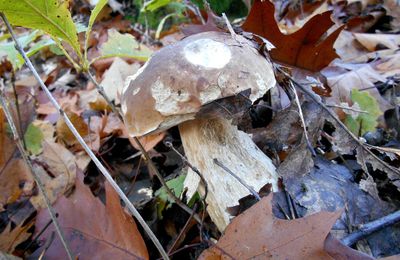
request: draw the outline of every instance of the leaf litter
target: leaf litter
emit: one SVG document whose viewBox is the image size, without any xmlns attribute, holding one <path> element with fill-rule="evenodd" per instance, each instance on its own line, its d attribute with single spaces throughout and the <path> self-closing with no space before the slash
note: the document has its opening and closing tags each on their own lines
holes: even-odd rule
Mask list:
<svg viewBox="0 0 400 260">
<path fill-rule="evenodd" d="M 269 155 L 280 169 L 283 185 L 304 217 L 294 220 L 278 220 L 272 213 L 283 211 L 267 197 L 234 219 L 222 237 L 206 225 L 213 239 L 220 239 L 215 246 L 204 252 L 202 256 L 244 256 L 281 258 L 291 253 L 310 258 L 319 256 L 339 258 L 352 252 L 353 259 L 368 259 L 337 241 L 359 225 L 383 216 L 398 208 L 398 176 L 361 150 L 333 120 L 309 103 L 306 96 L 300 95 L 308 133 L 318 156 L 314 158 L 305 144 L 304 133 L 295 104 L 281 101 L 287 109 L 276 108 L 272 118 L 260 107 L 268 103 L 266 97 L 251 116 L 245 114 L 239 126 L 251 133 L 258 146 Z M 299 3 L 295 1 L 286 9 L 284 1 L 274 3 L 278 10 L 274 13 L 274 5 L 268 1 L 256 0 L 242 28 L 263 37 L 277 47 L 269 53 L 275 62 L 290 65 L 290 73 L 303 82 L 310 83 L 312 78 L 331 90 L 326 104 L 336 106 L 335 111 L 342 120 L 349 116 L 357 122 L 352 130 L 372 145 L 381 146 L 373 151 L 394 168 L 399 166 L 399 157 L 398 94 L 395 87 L 399 80 L 398 37 L 390 32 L 396 32 L 398 6 L 392 1 L 383 4 L 383 10 L 376 7 L 375 2 L 356 1 L 343 6 L 335 2 Z M 32 91 L 38 103 L 34 110 L 24 105 L 22 124 L 24 132 L 29 124 L 32 128 L 26 132 L 26 141 L 46 189 L 58 212 L 72 247 L 80 253 L 79 258 L 96 255 L 146 258 L 155 256 L 129 216 L 125 213 L 116 196 L 104 182 L 62 121 L 58 121 L 57 112 L 39 92 Z M 43 75 L 62 107 L 73 117 L 73 121 L 92 149 L 106 162 L 119 183 L 151 221 L 166 246 L 170 246 L 189 217 L 167 198 L 138 153 L 138 147 L 130 140 L 123 125 L 105 101 L 85 78 L 71 71 L 71 65 L 62 61 L 50 75 Z M 18 244 L 32 240 L 33 222 L 23 222 L 37 210 L 34 236 L 40 232 L 49 219 L 25 165 L 19 158 L 9 134 L 6 122 L 0 108 L 0 168 L 1 176 L 0 193 L 4 195 L 1 204 L 4 222 L 13 225 L 4 225 L 0 235 L 5 246 L 2 250 L 21 255 Z M 131 29 L 129 21 L 107 9 L 93 25 L 95 37 L 88 39 L 88 54 L 96 73 L 111 100 L 117 105 L 125 77 L 133 74 L 158 46 L 137 40 L 141 35 Z M 168 179 L 181 180 L 184 163 L 160 141 L 167 138 L 182 150 L 175 128 L 169 131 L 141 138 L 153 161 Z M 375 256 L 398 254 L 399 229 L 395 226 L 386 228 L 366 238 L 368 244 L 356 243 L 355 248 Z M 206 26 L 193 27 L 189 21 L 186 34 L 212 30 L 225 30 L 226 24 L 209 12 Z M 204 238 L 192 223 L 180 243 L 188 244 L 199 243 Z M 64 252 L 56 236 L 46 252 L 46 257 L 57 258 Z M 43 251 L 43 244 L 50 239 L 54 229 L 51 225 L 38 240 L 36 255 Z M 45 63 L 62 60 L 49 53 L 45 45 L 42 51 L 32 59 L 46 59 Z M 386 33 L 368 29 L 381 26 L 379 18 L 393 16 Z M 183 37 L 176 29 L 161 35 L 173 42 Z M 73 29 L 61 38 L 77 50 Z M 185 254 L 177 253 L 177 257 L 199 255 L 203 249 L 194 247 Z M 22 85 L 17 71 L 17 86 L 32 90 L 36 87 L 28 80 Z M 279 98 L 285 99 L 285 84 L 280 82 Z M 25 111 L 36 112 L 38 120 L 31 124 L 32 118 Z M 91 190 L 83 184 L 83 178 L 78 168 L 85 171 L 85 183 L 90 185 Z M 178 182 L 176 195 L 185 198 Z M 101 59 L 113 55 L 131 57 Z M 169 205 L 156 205 L 159 198 Z M 265 118 L 256 124 L 258 128 L 253 127 L 254 120 Z M 26 96 L 21 104 L 32 103 Z M 73 10 L 77 13 L 76 4 L 71 1 Z M 242 247 L 249 242 L 252 250 Z M 106 197 L 105 207 L 99 200 Z M 158 206 L 164 211 L 156 215 Z M 147 196 L 135 198 L 141 192 Z M 235 29 L 239 31 L 237 23 L 233 22 Z M 385 131 L 381 136 L 376 129 Z M 346 107 L 362 112 L 349 111 Z M 342 29 L 347 18 L 347 27 Z M 374 143 L 369 142 L 372 134 Z M 278 9 L 279 3 L 285 9 Z"/>
</svg>

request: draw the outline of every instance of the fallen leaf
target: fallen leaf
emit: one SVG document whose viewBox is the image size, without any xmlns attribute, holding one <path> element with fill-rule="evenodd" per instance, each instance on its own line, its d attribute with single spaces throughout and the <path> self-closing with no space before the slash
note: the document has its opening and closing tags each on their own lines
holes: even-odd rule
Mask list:
<svg viewBox="0 0 400 260">
<path fill-rule="evenodd" d="M 76 93 L 69 93 L 68 95 L 58 98 L 57 99 L 61 107 L 64 111 L 69 111 L 78 114 L 82 113 L 82 109 L 77 105 L 79 97 Z M 41 102 L 36 110 L 37 114 L 48 115 L 58 113 L 57 109 L 50 103 L 46 97 L 46 101 L 42 103 Z"/>
<path fill-rule="evenodd" d="M 163 140 L 166 134 L 165 132 L 162 132 L 154 134 L 150 134 L 138 138 L 143 147 L 146 151 L 149 151 L 155 147 L 159 142 Z M 135 140 L 131 137 L 129 137 L 129 140 L 133 147 L 135 147 L 136 150 L 140 150 L 140 149 Z"/>
<path fill-rule="evenodd" d="M 54 208 L 59 215 L 58 220 L 64 232 L 66 239 L 69 244 L 74 255 L 82 259 L 148 259 L 149 257 L 144 241 L 140 234 L 132 217 L 126 213 L 120 204 L 120 200 L 118 196 L 108 183 L 106 183 L 106 206 L 98 198 L 94 197 L 89 188 L 83 184 L 83 174 L 80 173 L 76 181 L 76 188 L 73 194 L 68 198 L 62 197 L 55 203 Z M 67 258 L 66 254 L 58 237 L 56 237 L 46 252 L 44 257 L 50 259 L 63 259 Z M 48 211 L 45 209 L 39 212 L 37 217 L 35 234 L 41 231 L 49 220 Z M 54 225 L 48 227 L 41 237 L 41 240 L 48 240 L 54 230 Z M 33 255 L 38 255 L 44 249 L 40 247 Z"/>
<path fill-rule="evenodd" d="M 386 10 L 388 15 L 392 17 L 391 24 L 392 31 L 397 32 L 399 27 L 400 27 L 400 6 L 398 1 L 396 0 L 388 0 L 384 2 L 384 7 Z"/>
<path fill-rule="evenodd" d="M 217 26 L 217 24 L 220 18 L 210 11 L 208 14 L 207 20 L 206 24 L 199 25 L 197 24 L 192 24 L 184 26 L 181 26 L 180 28 L 184 35 L 188 36 L 204 32 L 213 31 L 223 31 L 222 29 Z"/>
<path fill-rule="evenodd" d="M 0 259 L 13 260 L 22 260 L 22 258 L 14 256 L 14 255 L 3 253 L 5 252 L 0 251 Z"/>
<path fill-rule="evenodd" d="M 102 118 L 103 127 L 102 128 L 100 132 L 100 136 L 103 137 L 107 136 L 111 134 L 118 133 L 118 135 L 122 134 L 122 133 L 124 130 L 124 125 L 123 123 L 118 116 L 112 113 L 112 114 L 103 115 Z"/>
<path fill-rule="evenodd" d="M 97 111 L 111 111 L 111 109 L 107 103 L 107 102 L 101 95 L 98 91 L 97 89 L 93 89 L 89 90 L 82 90 L 77 92 L 79 96 L 79 103 L 80 107 Z"/>
<path fill-rule="evenodd" d="M 35 170 L 42 182 L 47 195 L 52 203 L 53 202 L 72 188 L 75 182 L 77 169 L 75 156 L 67 149 L 63 146 L 57 143 L 44 141 L 43 144 L 43 152 L 38 160 L 42 162 L 40 165 L 35 165 Z M 40 193 L 29 200 L 36 209 L 42 208 L 46 208 L 46 205 Z M 41 166 L 46 165 L 45 169 Z"/>
<path fill-rule="evenodd" d="M 14 143 L 8 130 L 8 126 L 6 122 L 6 118 L 4 113 L 2 107 L 0 107 L 0 150 L 1 148 L 0 157 L 0 173 L 2 170 L 6 163 L 10 158 L 13 154 L 16 147 L 15 148 L 15 143 Z"/>
<path fill-rule="evenodd" d="M 321 212 L 303 218 L 292 220 L 282 220 L 273 216 L 271 203 L 272 195 L 264 198 L 249 209 L 234 219 L 225 231 L 225 233 L 220 239 L 215 246 L 203 252 L 199 259 L 230 259 L 234 258 L 243 259 L 317 259 L 332 259 L 324 249 L 324 242 L 332 226 L 343 211 L 331 212 Z"/>
<path fill-rule="evenodd" d="M 0 181 L 0 208 L 2 208 L 7 204 L 12 203 L 16 201 L 23 195 L 28 195 L 31 191 L 31 189 L 34 185 L 34 181 L 32 177 L 31 173 L 25 162 L 21 159 L 11 159 L 0 172 L 1 176 Z"/>
<path fill-rule="evenodd" d="M 365 133 L 369 131 L 373 132 L 378 124 L 377 120 L 380 115 L 382 115 L 382 111 L 380 111 L 379 106 L 376 100 L 367 92 L 362 92 L 354 88 L 351 92 L 351 97 L 353 104 L 358 104 L 360 110 L 366 113 L 360 113 L 356 116 L 346 115 L 345 122 L 346 126 L 357 136 L 361 136 L 365 134 Z"/>
<path fill-rule="evenodd" d="M 363 168 L 367 168 L 363 165 L 367 164 L 372 166 L 373 171 L 379 170 L 387 174 L 387 176 L 394 186 L 396 186 L 398 191 L 400 191 L 400 181 L 398 172 L 395 171 L 399 169 L 387 164 L 385 165 L 380 162 L 374 157 L 368 153 L 364 152 L 360 147 L 358 150 L 357 148 L 357 161 Z"/>
<path fill-rule="evenodd" d="M 324 248 L 330 256 L 331 256 L 336 260 L 349 260 L 347 259 L 356 260 L 371 260 L 376 259 L 372 257 L 359 251 L 353 249 L 345 245 L 331 234 L 329 234 L 326 239 L 325 242 Z"/>
<path fill-rule="evenodd" d="M 55 141 L 55 129 L 54 125 L 47 121 L 40 120 L 36 120 L 31 123 L 34 125 L 34 126 L 40 129 L 43 135 L 43 139 L 50 142 Z"/>
<path fill-rule="evenodd" d="M 381 46 L 380 49 L 382 49 L 382 46 L 387 48 L 396 50 L 399 48 L 400 42 L 400 35 L 392 34 L 380 34 L 358 33 L 354 33 L 354 35 L 355 39 L 369 51 L 376 51 L 377 47 Z"/>
<path fill-rule="evenodd" d="M 334 59 L 338 57 L 333 47 L 335 41 L 342 30 L 343 26 L 337 29 L 324 39 L 321 38 L 333 24 L 330 18 L 332 12 L 326 12 L 315 16 L 308 21 L 301 29 L 294 33 L 285 36 L 280 30 L 274 17 L 275 7 L 269 0 L 264 1 L 256 0 L 245 22 L 242 26 L 243 30 L 254 33 L 263 37 L 271 42 L 277 48 L 271 50 L 270 54 L 272 58 L 278 61 L 301 68 L 313 71 L 318 71 L 325 67 Z"/>
<path fill-rule="evenodd" d="M 391 107 L 388 101 L 385 100 L 374 86 L 374 82 L 386 82 L 386 78 L 373 68 L 371 64 L 346 64 L 336 60 L 331 66 L 326 68 L 321 72 L 327 79 L 328 86 L 332 89 L 331 97 L 327 98 L 327 103 L 333 105 L 340 105 L 343 101 L 351 105 L 351 93 L 352 89 L 363 89 L 376 99 L 381 110 L 385 111 Z"/>
<path fill-rule="evenodd" d="M 31 123 L 28 127 L 24 135 L 25 145 L 26 143 L 26 148 L 28 152 L 33 155 L 37 155 L 41 153 L 42 149 L 42 141 L 44 138 L 44 136 L 40 128 L 37 127 Z"/>
<path fill-rule="evenodd" d="M 10 222 L 2 233 L 0 233 L 0 251 L 3 251 L 11 254 L 19 244 L 27 240 L 32 234 L 27 232 L 33 225 L 35 223 L 32 221 L 27 224 L 28 225 L 22 226 L 17 226 L 12 229 L 11 227 L 11 223 Z M 3 259 L 1 256 L 0 254 L 0 258 Z"/>
<path fill-rule="evenodd" d="M 134 75 L 140 67 L 141 67 L 139 63 L 128 64 L 127 62 L 120 58 L 116 57 L 113 62 L 109 69 L 104 73 L 102 83 L 101 81 L 101 86 L 103 86 L 105 92 L 109 100 L 115 101 L 115 104 L 119 104 L 120 100 L 119 98 L 125 83 L 126 78 L 131 75 Z"/>
<path fill-rule="evenodd" d="M 77 139 L 75 137 L 68 127 L 64 120 L 62 119 L 57 121 L 56 127 L 57 137 L 61 139 L 63 141 L 68 145 L 73 145 L 78 143 Z M 67 115 L 70 120 L 80 135 L 84 137 L 85 136 L 89 134 L 89 130 L 88 126 L 82 117 L 75 113 L 71 112 L 66 112 Z"/>
<path fill-rule="evenodd" d="M 285 15 L 280 21 L 278 25 L 281 30 L 288 34 L 294 32 L 298 30 L 302 27 L 314 16 L 325 12 L 329 10 L 328 2 L 324 1 L 317 1 L 319 0 L 311 2 L 292 2 L 293 4 L 289 6 L 288 10 Z"/>
</svg>

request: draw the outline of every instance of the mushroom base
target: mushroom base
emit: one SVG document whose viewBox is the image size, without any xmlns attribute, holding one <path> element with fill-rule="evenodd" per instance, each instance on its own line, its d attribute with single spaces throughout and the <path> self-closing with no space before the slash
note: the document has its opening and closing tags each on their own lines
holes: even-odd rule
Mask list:
<svg viewBox="0 0 400 260">
<path fill-rule="evenodd" d="M 211 218 L 217 226 L 220 231 L 223 231 L 229 223 L 232 216 L 225 210 L 229 207 L 238 205 L 238 200 L 250 194 L 249 190 L 245 187 L 234 177 L 221 167 L 214 163 L 214 159 L 216 159 L 248 185 L 257 191 L 269 182 L 272 186 L 273 190 L 277 191 L 277 182 L 278 178 L 275 167 L 270 160 L 253 142 L 249 135 L 243 132 L 238 130 L 236 126 L 231 125 L 230 120 L 218 118 L 209 120 L 205 119 L 198 119 L 186 122 L 179 126 L 182 141 L 186 156 L 189 162 L 199 170 L 207 184 L 208 192 L 206 200 L 208 205 L 207 209 Z M 204 195 L 205 190 L 203 184 L 200 183 L 200 177 L 190 169 L 183 185 L 188 189 L 187 195 L 190 197 L 198 190 L 201 195 Z"/>
</svg>

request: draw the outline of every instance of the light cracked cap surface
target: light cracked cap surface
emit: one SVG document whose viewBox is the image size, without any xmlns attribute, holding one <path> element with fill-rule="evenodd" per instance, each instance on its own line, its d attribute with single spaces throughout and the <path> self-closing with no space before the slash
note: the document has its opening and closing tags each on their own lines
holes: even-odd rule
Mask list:
<svg viewBox="0 0 400 260">
<path fill-rule="evenodd" d="M 128 132 L 132 136 L 139 136 L 158 131 L 165 130 L 182 122 L 196 118 L 196 114 L 200 111 L 201 107 L 214 101 L 222 98 L 234 96 L 246 90 L 250 90 L 250 98 L 252 102 L 261 97 L 276 83 L 271 63 L 253 47 L 253 43 L 240 36 L 238 41 L 229 34 L 218 32 L 205 32 L 185 38 L 181 41 L 166 47 L 153 54 L 152 56 L 135 75 L 128 77 L 121 97 L 121 106 Z"/>
</svg>

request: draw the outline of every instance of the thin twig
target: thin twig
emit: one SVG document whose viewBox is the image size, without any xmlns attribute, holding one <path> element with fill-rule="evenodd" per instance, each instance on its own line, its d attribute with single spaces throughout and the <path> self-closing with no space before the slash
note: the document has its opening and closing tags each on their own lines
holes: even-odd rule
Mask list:
<svg viewBox="0 0 400 260">
<path fill-rule="evenodd" d="M 303 129 L 304 129 L 305 138 L 306 140 L 307 146 L 315 158 L 316 154 L 310 141 L 308 135 L 307 130 L 307 126 L 306 126 L 302 110 L 299 98 L 298 97 L 296 90 L 292 82 L 290 82 L 290 85 L 294 94 L 295 98 L 295 101 L 298 107 L 299 114 Z"/>
<path fill-rule="evenodd" d="M 193 210 L 181 201 L 172 191 L 167 185 L 164 179 L 151 159 L 148 153 L 144 148 L 140 141 L 137 137 L 133 137 L 134 142 L 136 143 L 145 160 L 150 168 L 155 174 L 159 180 L 161 184 L 166 190 L 167 193 L 174 202 L 185 211 L 189 214 L 192 214 Z M 89 78 L 96 87 L 101 95 L 103 96 L 108 104 L 111 108 L 113 112 L 117 115 L 121 122 L 124 122 L 122 115 L 119 111 L 107 96 L 105 92 L 104 93 L 104 88 L 100 85 L 90 73 L 88 73 Z M 201 218 L 195 213 L 194 218 L 199 224 L 203 224 Z"/>
<path fill-rule="evenodd" d="M 276 70 L 283 74 L 289 79 L 292 81 L 295 86 L 296 86 L 306 94 L 315 102 L 323 108 L 337 123 L 352 139 L 383 166 L 388 169 L 399 175 L 400 175 L 400 170 L 393 167 L 389 165 L 372 152 L 366 145 L 345 126 L 343 122 L 340 121 L 334 112 L 330 109 L 321 101 L 318 98 L 317 99 L 313 93 L 302 85 L 297 82 L 287 73 L 276 65 L 275 66 Z"/>
<path fill-rule="evenodd" d="M 259 202 L 261 199 L 261 198 L 258 193 L 258 192 L 255 191 L 254 188 L 245 183 L 241 178 L 234 173 L 228 168 L 224 165 L 216 158 L 215 159 L 214 157 L 213 162 L 224 170 L 236 179 L 241 184 L 250 191 L 250 192 Z"/>
<path fill-rule="evenodd" d="M 234 38 L 236 41 L 236 37 L 237 35 L 233 29 L 233 28 L 225 13 L 222 13 L 222 16 L 225 22 L 230 33 L 233 39 Z"/>
<path fill-rule="evenodd" d="M 176 245 L 183 235 L 187 230 L 186 230 L 189 224 L 193 217 L 193 214 L 191 214 L 187 220 L 185 224 L 178 235 L 174 242 L 171 246 L 171 247 L 168 251 L 168 255 L 170 255 L 172 251 L 175 247 Z M 194 213 L 197 209 L 197 204 L 196 204 L 193 209 L 195 211 L 193 211 Z"/>
<path fill-rule="evenodd" d="M 15 43 L 15 47 L 22 56 L 26 64 L 31 71 L 34 76 L 39 83 L 42 89 L 53 105 L 57 110 L 64 120 L 68 127 L 80 144 L 84 149 L 104 176 L 115 190 L 123 201 L 128 209 L 138 221 L 155 245 L 164 259 L 169 259 L 169 258 L 159 241 L 140 214 L 129 200 L 122 190 L 114 180 L 110 174 L 102 164 L 97 158 L 92 151 L 85 142 L 68 117 L 65 112 L 60 106 L 49 90 L 47 88 L 36 70 L 32 64 L 24 51 L 18 41 L 11 26 L 6 18 L 2 12 L 0 14 L 6 25 Z"/>
<path fill-rule="evenodd" d="M 399 210 L 392 213 L 390 214 L 381 218 L 360 226 L 359 230 L 352 233 L 342 239 L 342 241 L 345 245 L 350 246 L 354 244 L 358 241 L 366 237 L 374 232 L 378 231 L 386 227 L 394 224 L 400 221 L 400 210 Z"/>
<path fill-rule="evenodd" d="M 188 167 L 192 169 L 192 171 L 196 173 L 199 177 L 203 183 L 205 188 L 205 193 L 203 201 L 204 200 L 205 200 L 207 196 L 208 192 L 208 187 L 206 182 L 203 176 L 200 172 L 197 167 L 193 166 L 184 155 L 179 152 L 173 145 L 172 142 L 166 140 L 165 145 L 174 151 Z"/>
<path fill-rule="evenodd" d="M 339 108 L 345 110 L 353 111 L 358 113 L 362 113 L 369 114 L 369 112 L 362 110 L 357 109 L 350 107 L 346 106 L 344 106 L 336 105 L 328 104 L 325 106 L 330 107 Z"/>
<path fill-rule="evenodd" d="M 203 213 L 201 218 L 200 227 L 200 234 L 202 234 L 202 230 L 204 225 L 205 212 L 207 209 L 208 204 L 207 204 L 206 200 L 208 193 L 208 185 L 206 181 L 203 176 L 198 169 L 189 162 L 187 158 L 176 149 L 170 141 L 165 141 L 165 145 L 171 149 L 178 155 L 179 155 L 182 161 L 198 175 L 202 182 L 204 186 L 204 194 L 201 199 L 204 208 L 203 209 Z M 194 215 L 195 218 L 197 214 L 191 213 Z M 202 235 L 201 238 L 202 240 Z"/>
<path fill-rule="evenodd" d="M 22 120 L 21 114 L 20 112 L 19 99 L 15 84 L 15 76 L 13 72 L 12 80 L 12 84 L 11 84 L 13 89 L 14 97 L 15 100 L 14 101 L 16 109 L 17 115 L 18 120 L 17 120 L 19 128 L 19 135 L 22 137 L 24 137 L 23 133 Z M 26 145 L 25 138 L 22 138 L 22 141 L 24 149 L 26 149 Z"/>
<path fill-rule="evenodd" d="M 65 236 L 56 218 L 56 214 L 46 193 L 42 181 L 34 170 L 33 166 L 29 157 L 25 150 L 22 142 L 21 137 L 17 129 L 10 111 L 7 104 L 5 94 L 3 91 L 4 87 L 3 81 L 1 81 L 0 92 L 0 103 L 6 116 L 8 122 L 13 135 L 14 140 L 20 152 L 22 157 L 30 170 L 35 181 L 39 189 L 39 190 L 43 197 L 51 219 L 54 224 L 55 228 L 60 240 L 64 247 L 68 257 L 71 260 L 75 259 L 74 258 L 73 254 L 67 242 L 66 241 Z"/>
</svg>

